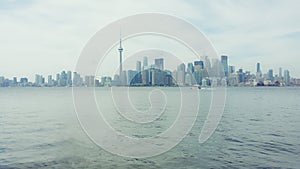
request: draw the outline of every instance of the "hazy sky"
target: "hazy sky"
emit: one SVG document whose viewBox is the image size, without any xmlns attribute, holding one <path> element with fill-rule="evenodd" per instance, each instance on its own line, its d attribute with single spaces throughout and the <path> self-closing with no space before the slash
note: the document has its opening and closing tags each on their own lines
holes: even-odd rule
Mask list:
<svg viewBox="0 0 300 169">
<path fill-rule="evenodd" d="M 184 19 L 198 27 L 211 41 L 220 54 L 228 54 L 230 65 L 235 65 L 236 69 L 241 68 L 255 72 L 255 66 L 257 62 L 261 62 L 264 73 L 272 67 L 277 75 L 279 67 L 289 69 L 293 77 L 300 77 L 300 2 L 296 0 L 268 0 L 264 1 L 258 0 L 246 0 L 242 1 L 234 0 L 205 1 L 193 0 L 188 1 L 172 0 L 135 0 L 106 1 L 92 0 L 87 1 L 81 0 L 47 0 L 41 1 L 29 0 L 25 1 L 9 0 L 0 0 L 0 75 L 10 78 L 14 76 L 26 76 L 33 80 L 34 74 L 52 75 L 63 70 L 73 70 L 82 49 L 89 39 L 100 29 L 110 23 L 123 17 L 135 14 L 149 12 L 156 12 L 174 15 Z"/>
</svg>

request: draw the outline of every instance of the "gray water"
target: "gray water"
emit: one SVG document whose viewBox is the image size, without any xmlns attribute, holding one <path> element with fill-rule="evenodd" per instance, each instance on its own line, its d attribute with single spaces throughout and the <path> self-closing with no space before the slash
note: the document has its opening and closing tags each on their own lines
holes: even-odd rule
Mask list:
<svg viewBox="0 0 300 169">
<path fill-rule="evenodd" d="M 156 156 L 142 159 L 121 157 L 105 151 L 93 143 L 82 130 L 77 119 L 73 104 L 71 88 L 0 88 L 0 168 L 164 168 L 287 168 L 300 168 L 300 88 L 228 88 L 225 110 L 221 121 L 216 131 L 208 141 L 202 144 L 198 144 L 198 138 L 210 104 L 210 90 L 197 90 L 186 88 L 182 92 L 199 92 L 201 98 L 200 109 L 197 120 L 193 128 L 180 144 L 166 153 Z M 145 134 L 140 126 L 135 128 L 127 122 L 114 115 L 115 108 L 107 106 L 105 110 L 109 117 L 108 121 L 113 124 L 122 132 L 133 135 Z M 148 134 L 156 134 L 166 129 L 174 117 L 173 115 L 177 105 L 167 105 L 167 112 L 158 123 L 156 123 Z M 111 94 L 109 88 L 96 88 L 96 100 L 101 101 Z M 158 88 L 171 96 L 168 100 L 179 99 L 173 96 L 178 92 L 178 88 Z M 146 94 L 154 88 L 132 88 L 131 91 L 137 96 Z M 147 99 L 141 99 L 138 105 L 141 109 L 150 105 Z"/>
</svg>

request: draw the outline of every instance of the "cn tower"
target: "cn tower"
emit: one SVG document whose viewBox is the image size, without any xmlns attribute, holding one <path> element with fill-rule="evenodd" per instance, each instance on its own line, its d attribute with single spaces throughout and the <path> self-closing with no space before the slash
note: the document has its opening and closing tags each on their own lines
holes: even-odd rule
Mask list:
<svg viewBox="0 0 300 169">
<path fill-rule="evenodd" d="M 122 79 L 122 75 L 121 77 L 122 73 L 122 54 L 123 50 L 122 45 L 121 34 L 120 36 L 120 45 L 118 50 L 119 50 L 120 63 L 119 72 L 119 77 L 121 81 Z"/>
</svg>

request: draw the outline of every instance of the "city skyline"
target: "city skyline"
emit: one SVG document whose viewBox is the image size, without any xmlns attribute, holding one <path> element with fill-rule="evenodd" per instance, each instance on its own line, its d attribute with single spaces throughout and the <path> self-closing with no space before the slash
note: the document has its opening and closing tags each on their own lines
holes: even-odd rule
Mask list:
<svg viewBox="0 0 300 169">
<path fill-rule="evenodd" d="M 54 75 L 47 75 L 35 74 L 35 78 L 34 81 L 30 81 L 26 76 L 20 77 L 13 77 L 10 79 L 0 75 L 0 87 L 17 86 L 29 86 L 38 87 L 42 86 L 49 87 L 63 87 L 67 86 L 72 87 L 76 87 L 85 86 L 90 87 L 94 86 L 98 87 L 103 86 L 131 86 L 142 85 L 146 86 L 167 85 L 163 83 L 163 76 L 169 75 L 169 81 L 167 86 L 179 85 L 180 86 L 187 86 L 198 85 L 209 86 L 210 76 L 206 73 L 207 67 L 205 66 L 211 65 L 211 60 L 207 61 L 199 60 L 192 61 L 188 63 L 180 63 L 175 70 L 164 70 L 165 63 L 163 58 L 155 58 L 153 64 L 149 64 L 148 56 L 143 56 L 143 65 L 141 60 L 136 60 L 135 70 L 128 69 L 124 69 L 113 77 L 108 76 L 90 75 L 85 75 L 81 76 L 79 72 L 66 71 L 64 70 Z M 241 69 L 237 69 L 234 65 L 229 64 L 229 57 L 225 55 L 221 55 L 219 60 L 224 76 L 227 80 L 228 86 L 254 86 L 267 85 L 265 86 L 276 85 L 286 86 L 293 85 L 300 85 L 300 79 L 291 76 L 288 69 L 279 68 L 278 74 L 275 74 L 273 69 L 268 69 L 268 71 L 262 71 L 260 61 L 255 65 L 256 73 Z M 120 64 L 122 65 L 121 58 L 123 49 L 121 46 L 121 39 L 120 42 L 119 54 L 120 58 Z M 165 72 L 165 75 L 157 74 L 157 70 L 160 72 Z M 155 74 L 159 79 L 153 77 Z M 144 71 L 149 71 L 145 75 Z M 212 69 L 213 67 L 207 69 Z M 156 81 L 158 81 L 156 85 Z"/>
</svg>

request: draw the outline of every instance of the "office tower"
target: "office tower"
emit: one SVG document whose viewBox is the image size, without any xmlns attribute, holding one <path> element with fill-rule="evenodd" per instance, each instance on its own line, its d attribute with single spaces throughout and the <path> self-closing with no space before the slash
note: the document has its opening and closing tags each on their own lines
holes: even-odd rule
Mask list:
<svg viewBox="0 0 300 169">
<path fill-rule="evenodd" d="M 152 86 L 158 85 L 159 86 L 165 85 L 164 84 L 164 78 L 165 74 L 164 71 L 157 69 L 153 69 L 152 72 L 152 78 L 151 76 L 152 80 L 151 79 L 152 84 L 151 82 Z"/>
<path fill-rule="evenodd" d="M 123 53 L 122 43 L 121 36 L 120 38 L 120 42 L 119 46 L 120 44 L 118 51 L 119 49 L 119 57 L 120 61 L 119 68 L 119 75 L 121 78 L 123 70 L 122 69 L 122 51 Z"/>
<path fill-rule="evenodd" d="M 246 71 L 244 74 L 244 82 L 249 82 L 250 81 L 252 76 L 251 77 L 251 72 L 250 71 Z"/>
<path fill-rule="evenodd" d="M 282 78 L 282 68 L 280 66 L 279 71 L 279 77 L 281 81 Z"/>
<path fill-rule="evenodd" d="M 69 71 L 67 73 L 67 84 L 68 86 L 72 86 L 72 73 L 73 72 Z"/>
<path fill-rule="evenodd" d="M 193 85 L 192 84 L 192 74 L 190 73 L 186 73 L 185 78 L 185 84 L 189 86 Z"/>
<path fill-rule="evenodd" d="M 268 72 L 268 80 L 272 81 L 273 83 L 274 79 L 273 70 L 271 68 Z"/>
<path fill-rule="evenodd" d="M 58 85 L 59 87 L 60 75 L 58 72 L 56 75 L 56 85 Z"/>
<path fill-rule="evenodd" d="M 172 83 L 175 84 L 177 84 L 177 70 L 175 70 L 171 72 L 172 79 Z"/>
<path fill-rule="evenodd" d="M 101 84 L 104 86 L 111 86 L 112 85 L 112 81 L 111 77 L 101 77 Z"/>
<path fill-rule="evenodd" d="M 203 70 L 195 70 L 193 74 L 194 83 L 198 84 L 199 85 L 203 84 L 202 83 L 202 76 Z"/>
<path fill-rule="evenodd" d="M 145 70 L 143 70 L 142 73 L 142 84 L 145 85 L 149 85 L 149 70 L 147 69 Z"/>
<path fill-rule="evenodd" d="M 13 77 L 13 85 L 17 85 L 17 77 Z"/>
<path fill-rule="evenodd" d="M 40 75 L 36 74 L 35 77 L 35 83 L 34 81 L 35 85 L 39 85 L 41 82 L 41 80 Z"/>
<path fill-rule="evenodd" d="M 157 69 L 164 70 L 164 59 L 162 58 L 158 58 L 160 59 L 155 59 L 155 65 L 159 66 L 157 67 L 159 68 Z"/>
<path fill-rule="evenodd" d="M 238 82 L 240 83 L 244 83 L 245 81 L 245 75 L 243 71 L 243 69 L 239 69 L 238 74 Z"/>
<path fill-rule="evenodd" d="M 95 86 L 95 76 L 85 76 L 85 83 L 87 87 L 91 87 Z"/>
<path fill-rule="evenodd" d="M 35 80 L 34 84 L 37 85 L 41 84 L 40 83 L 40 75 L 36 74 L 35 76 Z"/>
<path fill-rule="evenodd" d="M 122 71 L 120 79 L 121 83 L 120 85 L 125 86 L 123 85 L 127 85 L 127 72 L 126 71 Z"/>
<path fill-rule="evenodd" d="M 78 86 L 82 86 L 83 85 L 83 81 L 82 78 L 81 78 L 79 73 L 75 72 L 73 72 L 73 80 L 72 85 L 78 87 Z"/>
<path fill-rule="evenodd" d="M 164 78 L 164 85 L 167 86 L 172 86 L 173 84 L 173 80 L 172 75 L 167 73 Z"/>
<path fill-rule="evenodd" d="M 229 74 L 233 74 L 235 71 L 235 67 L 233 66 L 229 66 Z"/>
<path fill-rule="evenodd" d="M 100 83 L 99 79 L 95 79 L 95 87 L 100 87 Z"/>
<path fill-rule="evenodd" d="M 199 70 L 204 69 L 204 62 L 202 61 L 194 61 L 194 70 Z"/>
<path fill-rule="evenodd" d="M 208 86 L 208 80 L 206 79 L 202 79 L 202 83 L 201 86 L 206 87 Z"/>
<path fill-rule="evenodd" d="M 260 73 L 261 73 L 261 67 L 260 63 L 257 63 L 257 71 L 255 72 Z"/>
<path fill-rule="evenodd" d="M 5 77 L 4 76 L 0 76 L 0 84 L 3 84 L 5 80 Z"/>
<path fill-rule="evenodd" d="M 262 77 L 261 64 L 259 63 L 257 63 L 256 68 L 256 80 L 259 81 L 263 81 Z"/>
<path fill-rule="evenodd" d="M 42 75 L 41 77 L 41 81 L 43 85 L 45 83 L 45 79 Z"/>
<path fill-rule="evenodd" d="M 180 87 L 181 86 L 185 85 L 185 71 L 186 67 L 185 69 L 185 64 L 184 63 L 180 64 L 177 68 L 177 83 Z"/>
<path fill-rule="evenodd" d="M 53 86 L 53 84 L 52 75 L 48 75 L 48 79 L 47 83 L 48 81 L 48 86 Z"/>
<path fill-rule="evenodd" d="M 141 61 L 137 61 L 136 64 L 136 69 L 137 73 L 140 73 L 141 71 Z"/>
<path fill-rule="evenodd" d="M 284 81 L 286 85 L 290 85 L 290 72 L 287 70 L 285 70 L 284 73 Z"/>
<path fill-rule="evenodd" d="M 5 77 L 1 76 L 0 77 L 0 87 L 4 87 Z"/>
<path fill-rule="evenodd" d="M 128 70 L 127 73 L 127 85 L 131 85 L 136 83 L 136 79 L 137 71 L 132 70 Z"/>
<path fill-rule="evenodd" d="M 62 71 L 60 76 L 59 85 L 64 87 L 65 86 L 67 85 L 67 73 L 64 71 Z"/>
<path fill-rule="evenodd" d="M 42 75 L 40 75 L 36 74 L 35 77 L 35 83 L 33 83 L 37 86 L 42 86 L 40 85 L 44 84 L 44 79 Z"/>
<path fill-rule="evenodd" d="M 23 77 L 23 78 L 20 79 L 20 83 L 23 84 L 28 83 L 28 78 Z M 0 79 L 1 79 L 1 78 L 0 77 Z"/>
<path fill-rule="evenodd" d="M 90 76 L 85 76 L 85 84 L 88 88 L 90 84 Z"/>
<path fill-rule="evenodd" d="M 77 73 L 78 72 L 73 72 L 73 83 L 72 81 L 73 86 L 78 86 Z"/>
<path fill-rule="evenodd" d="M 193 63 L 188 63 L 187 72 L 191 74 L 194 72 L 194 68 Z"/>
<path fill-rule="evenodd" d="M 210 70 L 211 68 L 211 62 L 208 56 L 205 56 L 205 68 L 208 72 L 212 71 Z"/>
<path fill-rule="evenodd" d="M 143 59 L 143 70 L 146 70 L 148 67 L 148 58 L 145 56 Z"/>
<path fill-rule="evenodd" d="M 221 62 L 223 69 L 225 77 L 228 77 L 228 56 L 223 55 L 222 57 L 221 55 Z"/>
</svg>

